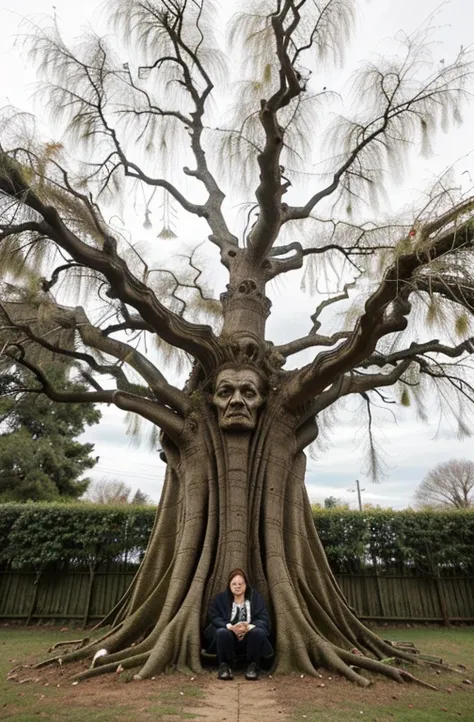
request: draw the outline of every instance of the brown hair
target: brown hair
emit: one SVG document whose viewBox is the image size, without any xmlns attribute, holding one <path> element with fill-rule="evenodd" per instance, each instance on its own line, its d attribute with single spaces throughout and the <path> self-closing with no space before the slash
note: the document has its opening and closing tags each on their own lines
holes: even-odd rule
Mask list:
<svg viewBox="0 0 474 722">
<path fill-rule="evenodd" d="M 234 577 L 238 575 L 242 576 L 245 582 L 246 586 L 248 586 L 248 581 L 245 573 L 242 569 L 238 568 L 236 568 L 229 573 L 227 584 L 228 588 L 230 588 L 230 584 Z"/>
</svg>

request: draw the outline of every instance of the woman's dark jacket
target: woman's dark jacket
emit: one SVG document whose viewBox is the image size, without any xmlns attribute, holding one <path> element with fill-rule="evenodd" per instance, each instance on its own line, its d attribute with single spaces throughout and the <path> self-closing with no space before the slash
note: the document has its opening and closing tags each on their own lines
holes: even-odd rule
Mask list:
<svg viewBox="0 0 474 722">
<path fill-rule="evenodd" d="M 203 635 L 206 651 L 210 653 L 214 653 L 216 648 L 216 636 L 218 628 L 226 628 L 230 622 L 233 600 L 233 593 L 229 590 L 220 593 L 214 597 L 210 604 L 209 611 L 209 618 L 210 624 L 205 630 Z M 266 634 L 267 637 L 263 651 L 264 656 L 272 655 L 272 648 L 268 638 L 270 631 L 270 621 L 267 609 L 263 597 L 254 589 L 247 587 L 245 596 L 250 602 L 250 624 L 262 629 Z"/>
</svg>

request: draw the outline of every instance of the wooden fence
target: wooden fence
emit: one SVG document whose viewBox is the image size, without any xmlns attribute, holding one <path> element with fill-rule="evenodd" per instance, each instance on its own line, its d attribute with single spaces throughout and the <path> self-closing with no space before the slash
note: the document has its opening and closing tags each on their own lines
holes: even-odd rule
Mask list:
<svg viewBox="0 0 474 722">
<path fill-rule="evenodd" d="M 347 600 L 362 619 L 377 621 L 436 622 L 447 624 L 451 622 L 474 622 L 474 577 L 448 576 L 444 577 L 434 576 L 398 575 L 377 575 L 373 573 L 360 575 L 337 575 L 336 578 Z"/>
<path fill-rule="evenodd" d="M 30 621 L 34 619 L 53 620 L 76 620 L 84 623 L 104 617 L 119 600 L 126 590 L 134 575 L 134 571 L 112 568 L 101 571 L 59 571 L 40 574 L 23 571 L 0 571 L 0 618 Z M 449 622 L 474 622 L 474 578 L 457 576 L 376 575 L 372 572 L 358 575 L 336 575 L 339 584 L 349 603 L 362 619 L 377 621 L 434 622 L 449 624 Z"/>
</svg>

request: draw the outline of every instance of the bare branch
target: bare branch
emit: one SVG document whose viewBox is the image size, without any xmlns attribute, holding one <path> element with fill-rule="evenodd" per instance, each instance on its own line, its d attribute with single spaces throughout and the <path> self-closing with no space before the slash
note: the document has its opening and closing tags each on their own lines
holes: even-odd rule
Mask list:
<svg viewBox="0 0 474 722">
<path fill-rule="evenodd" d="M 313 363 L 302 369 L 292 380 L 289 391 L 290 405 L 298 405 L 308 398 L 322 392 L 340 373 L 344 373 L 358 366 L 372 354 L 379 339 L 386 334 L 406 328 L 407 322 L 406 317 L 411 308 L 408 298 L 411 292 L 410 281 L 417 270 L 444 255 L 463 248 L 472 248 L 474 237 L 474 229 L 470 221 L 466 221 L 458 226 L 450 227 L 443 233 L 428 241 L 422 227 L 420 233 L 424 240 L 423 244 L 414 251 L 400 256 L 394 264 L 388 268 L 382 282 L 365 304 L 365 310 L 349 338 L 332 351 L 321 353 Z"/>
<path fill-rule="evenodd" d="M 300 423 L 304 423 L 311 417 L 316 415 L 332 404 L 338 399 L 351 394 L 360 394 L 375 389 L 394 385 L 401 377 L 414 361 L 412 358 L 401 361 L 391 372 L 376 374 L 347 374 L 341 377 L 315 399 L 301 418 Z"/>
<path fill-rule="evenodd" d="M 328 185 L 315 193 L 304 205 L 288 207 L 282 222 L 306 218 L 323 199 L 330 196 L 343 185 L 349 195 L 356 195 L 350 187 L 352 180 L 366 187 L 383 184 L 377 169 L 384 168 L 389 159 L 390 154 L 401 153 L 411 144 L 416 133 L 420 135 L 421 144 L 426 143 L 426 135 L 430 128 L 435 127 L 440 119 L 445 125 L 449 112 L 455 119 L 460 115 L 458 106 L 467 94 L 467 82 L 472 72 L 467 50 L 462 49 L 452 64 L 444 64 L 422 83 L 416 78 L 416 71 L 420 54 L 426 46 L 427 32 L 426 28 L 405 41 L 406 47 L 405 56 L 395 63 L 388 56 L 381 58 L 380 67 L 368 63 L 363 74 L 360 90 L 366 92 L 368 99 L 365 103 L 369 109 L 374 103 L 379 113 L 354 122 L 344 121 L 339 129 L 350 145 Z M 370 165 L 368 161 L 370 153 L 375 154 Z"/>
<path fill-rule="evenodd" d="M 300 417 L 299 423 L 302 428 L 315 416 L 330 406 L 340 398 L 352 394 L 366 394 L 370 391 L 376 391 L 381 388 L 391 386 L 402 380 L 405 373 L 412 365 L 417 365 L 422 373 L 437 379 L 445 378 L 453 385 L 457 392 L 467 397 L 470 402 L 474 404 L 474 388 L 461 378 L 450 375 L 444 367 L 440 367 L 435 360 L 422 355 L 428 353 L 440 353 L 451 358 L 459 358 L 466 353 L 474 354 L 474 339 L 469 339 L 455 347 L 449 347 L 435 340 L 422 344 L 413 343 L 409 348 L 392 354 L 373 354 L 361 367 L 378 366 L 382 367 L 391 365 L 395 366 L 390 372 L 378 373 L 352 372 L 340 377 L 330 387 L 319 394 Z M 388 399 L 382 399 L 386 403 Z"/>
<path fill-rule="evenodd" d="M 7 225 L 3 224 L 0 225 L 0 242 L 5 239 L 12 235 L 17 235 L 22 233 L 31 231 L 39 233 L 44 233 L 46 227 L 41 224 L 33 221 L 24 222 L 25 223 Z"/>
<path fill-rule="evenodd" d="M 286 358 L 299 352 L 313 347 L 324 346 L 332 346 L 340 340 L 347 338 L 350 332 L 338 332 L 330 336 L 323 336 L 316 333 L 308 335 L 292 341 L 286 344 L 275 347 L 275 351 Z"/>
<path fill-rule="evenodd" d="M 67 252 L 78 263 L 89 267 L 103 274 L 108 280 L 116 295 L 124 304 L 128 304 L 135 308 L 156 333 L 166 341 L 185 350 L 199 360 L 205 369 L 209 370 L 214 367 L 221 354 L 221 348 L 210 327 L 190 323 L 165 307 L 148 287 L 133 275 L 127 265 L 116 253 L 113 241 L 104 242 L 104 251 L 83 243 L 65 224 L 54 207 L 45 205 L 41 200 L 22 179 L 19 172 L 4 155 L 6 170 L 2 169 L 0 177 L 0 192 L 8 196 L 41 215 L 44 220 L 43 232 Z"/>
<path fill-rule="evenodd" d="M 201 141 L 203 128 L 202 119 L 213 84 L 201 60 L 199 42 L 194 49 L 185 39 L 186 27 L 195 20 L 199 29 L 200 15 L 192 5 L 170 5 L 166 13 L 151 3 L 137 4 L 116 13 L 117 24 L 122 24 L 127 40 L 132 34 L 141 35 L 139 16 L 144 28 L 152 23 L 167 34 L 169 49 L 150 65 L 144 65 L 139 69 L 138 78 L 145 71 L 163 71 L 164 66 L 171 64 L 180 69 L 180 78 L 174 78 L 173 82 L 186 90 L 194 106 L 194 112 L 182 112 L 177 108 L 163 108 L 152 101 L 149 93 L 134 80 L 129 64 L 116 65 L 105 40 L 90 34 L 83 45 L 74 51 L 67 47 L 55 27 L 47 30 L 34 26 L 34 34 L 30 41 L 33 59 L 39 59 L 43 71 L 52 69 L 44 87 L 54 102 L 69 119 L 69 132 L 78 134 L 80 140 L 97 140 L 96 146 L 106 137 L 114 150 L 105 160 L 95 165 L 97 172 L 106 170 L 106 178 L 101 190 L 107 187 L 116 170 L 122 168 L 126 177 L 135 178 L 152 187 L 161 187 L 174 198 L 185 211 L 206 219 L 212 231 L 210 238 L 222 251 L 238 245 L 237 239 L 229 231 L 222 212 L 223 194 L 209 169 Z M 132 153 L 127 149 L 126 136 L 120 132 L 120 119 L 144 118 L 146 128 L 154 129 L 153 118 L 174 119 L 191 138 L 191 146 L 196 162 L 196 171 L 184 167 L 184 172 L 200 181 L 208 192 L 208 199 L 203 203 L 193 203 L 169 180 L 146 172 L 132 157 Z M 119 100 L 125 93 L 135 101 L 145 102 L 144 107 L 133 107 L 133 102 L 124 109 Z M 137 140 L 142 140 L 143 130 Z"/>
<path fill-rule="evenodd" d="M 72 268 L 83 268 L 82 264 L 72 263 L 66 263 L 54 269 L 49 280 L 45 278 L 42 281 L 42 289 L 45 293 L 49 292 L 58 281 L 61 273 L 69 270 Z"/>
<path fill-rule="evenodd" d="M 112 324 L 101 330 L 101 332 L 104 336 L 108 336 L 113 333 L 130 330 L 131 331 L 147 331 L 153 334 L 154 332 L 153 328 L 148 324 L 138 315 L 128 315 L 127 319 L 123 322 Z"/>
<path fill-rule="evenodd" d="M 454 275 L 450 276 L 447 272 L 440 274 L 430 274 L 418 276 L 413 282 L 413 286 L 417 289 L 430 295 L 437 294 L 452 302 L 459 304 L 472 313 L 474 310 L 474 284 L 465 281 Z"/>
<path fill-rule="evenodd" d="M 437 340 L 432 340 L 425 343 L 413 343 L 406 349 L 385 355 L 378 352 L 370 356 L 361 364 L 361 368 L 366 368 L 372 366 L 377 366 L 382 367 L 386 365 L 394 365 L 403 360 L 410 359 L 415 359 L 428 353 L 442 354 L 451 358 L 456 358 L 461 356 L 465 353 L 474 354 L 474 336 L 462 342 L 456 346 L 450 346 L 441 343 Z"/>
<path fill-rule="evenodd" d="M 222 213 L 222 206 L 225 196 L 210 171 L 202 144 L 202 134 L 204 129 L 203 118 L 206 107 L 206 102 L 214 87 L 212 82 L 199 57 L 197 50 L 193 50 L 184 40 L 178 25 L 178 29 L 166 20 L 164 25 L 173 43 L 176 54 L 176 59 L 182 68 L 184 84 L 194 103 L 195 109 L 191 116 L 192 120 L 190 126 L 191 146 L 196 162 L 196 169 L 183 168 L 186 174 L 202 182 L 208 193 L 208 198 L 203 207 L 204 211 L 203 216 L 208 221 L 213 234 L 208 238 L 224 252 L 230 248 L 238 246 L 237 238 L 230 233 Z M 204 89 L 200 92 L 194 83 L 190 69 L 193 65 L 198 69 L 204 82 Z M 228 260 L 224 255 L 222 260 L 227 264 Z M 186 55 L 186 60 L 182 58 L 182 53 Z"/>
<path fill-rule="evenodd" d="M 356 285 L 356 281 L 345 284 L 341 293 L 323 300 L 317 307 L 315 311 L 311 316 L 311 320 L 313 321 L 313 327 L 310 332 L 310 335 L 317 332 L 321 326 L 321 322 L 319 321 L 319 317 L 323 310 L 329 306 L 349 298 L 348 290 Z"/>
<path fill-rule="evenodd" d="M 14 322 L 5 306 L 1 305 L 0 309 L 3 313 L 10 323 L 9 329 L 10 334 L 14 331 L 23 331 L 25 335 L 23 339 L 19 333 L 18 338 L 14 345 L 16 347 L 22 347 L 27 354 L 27 346 L 32 346 L 28 341 L 33 341 L 43 348 L 49 351 L 53 354 L 85 362 L 94 372 L 111 376 L 115 378 L 118 389 L 134 392 L 133 384 L 129 382 L 121 367 L 114 365 L 99 364 L 97 360 L 90 354 L 62 347 L 59 344 L 50 342 L 45 336 L 40 336 L 34 332 L 29 324 Z M 80 366 L 81 376 L 94 388 L 98 391 L 104 390 L 93 377 Z"/>
<path fill-rule="evenodd" d="M 184 427 L 184 422 L 182 418 L 162 405 L 120 390 L 106 390 L 87 392 L 60 391 L 55 388 L 48 378 L 43 369 L 27 360 L 22 347 L 12 345 L 7 352 L 15 362 L 26 368 L 35 376 L 41 387 L 41 391 L 47 395 L 51 400 L 61 403 L 111 403 L 123 410 L 136 413 L 160 427 L 174 440 L 178 440 Z"/>
<path fill-rule="evenodd" d="M 206 109 L 206 102 L 214 87 L 213 83 L 200 58 L 199 51 L 200 43 L 193 49 L 185 39 L 184 27 L 185 23 L 186 3 L 181 7 L 177 5 L 170 6 L 167 13 L 160 12 L 151 5 L 146 4 L 141 7 L 142 13 L 151 15 L 166 32 L 171 42 L 173 54 L 160 56 L 151 66 L 142 66 L 148 71 L 160 68 L 164 65 L 170 63 L 177 66 L 181 73 L 180 85 L 187 90 L 195 109 L 187 115 L 174 111 L 163 111 L 152 104 L 147 93 L 140 89 L 141 93 L 145 95 L 148 105 L 144 112 L 156 113 L 161 116 L 169 115 L 177 118 L 185 127 L 191 137 L 191 147 L 196 163 L 196 169 L 183 168 L 185 174 L 202 182 L 209 196 L 204 204 L 192 204 L 170 183 L 162 179 L 152 178 L 143 172 L 136 164 L 129 161 L 119 143 L 116 132 L 112 130 L 112 138 L 127 176 L 138 178 L 149 185 L 163 187 L 178 201 L 185 210 L 206 219 L 212 231 L 209 239 L 218 246 L 223 254 L 223 262 L 227 264 L 226 252 L 229 248 L 238 246 L 237 238 L 230 233 L 222 212 L 222 204 L 225 197 L 209 168 L 202 144 L 202 135 L 204 128 L 202 120 Z M 199 88 L 190 69 L 196 69 L 205 87 Z M 127 70 L 128 82 L 132 88 L 136 88 L 129 70 Z M 199 30 L 200 11 L 198 11 L 195 25 Z"/>
<path fill-rule="evenodd" d="M 462 215 L 470 213 L 474 208 L 474 197 L 469 197 L 457 205 L 456 204 L 445 213 L 431 221 L 424 224 L 418 231 L 421 242 L 427 241 L 429 237 L 440 230 L 444 229 L 454 222 L 457 226 L 459 220 Z"/>
<path fill-rule="evenodd" d="M 457 372 L 459 368 L 458 364 L 447 365 L 423 356 L 418 356 L 416 359 L 421 373 L 432 378 L 438 383 L 442 380 L 446 380 L 459 396 L 464 397 L 470 404 L 474 404 L 474 386 L 463 378 Z M 467 435 L 471 434 L 470 430 L 466 430 Z"/>
<path fill-rule="evenodd" d="M 400 361 L 393 370 L 387 373 L 374 374 L 368 373 L 362 373 L 352 374 L 347 393 L 362 393 L 382 387 L 391 386 L 398 381 L 413 362 L 413 358 L 407 358 Z"/>
<path fill-rule="evenodd" d="M 393 246 L 385 245 L 361 245 L 362 240 L 367 231 L 364 227 L 360 227 L 358 237 L 355 242 L 346 247 L 338 243 L 327 243 L 323 245 L 314 247 L 304 247 L 298 242 L 294 242 L 281 246 L 276 246 L 271 249 L 269 253 L 269 268 L 266 275 L 270 279 L 289 271 L 301 268 L 305 257 L 320 255 L 327 253 L 336 252 L 342 254 L 349 263 L 360 273 L 361 269 L 353 259 L 353 257 L 365 257 L 370 256 L 381 250 L 391 249 Z M 333 224 L 333 237 L 339 224 L 332 221 L 325 221 Z M 293 255 L 287 258 L 280 259 L 275 257 L 290 253 L 294 251 Z"/>
<path fill-rule="evenodd" d="M 77 330 L 85 345 L 115 358 L 123 364 L 125 363 L 135 370 L 145 381 L 152 395 L 159 401 L 184 414 L 189 410 L 190 402 L 187 396 L 180 390 L 170 385 L 157 368 L 139 351 L 125 342 L 110 338 L 103 334 L 100 329 L 91 324 L 83 308 L 77 307 L 73 309 L 61 306 L 48 299 L 48 320 L 53 326 L 57 324 L 61 328 Z M 2 303 L 1 308 L 13 329 L 17 329 L 25 332 L 28 338 L 50 351 L 85 362 L 95 371 L 102 374 L 108 374 L 115 378 L 119 389 L 129 391 L 135 391 L 134 386 L 128 379 L 120 366 L 99 364 L 93 356 L 73 349 L 61 347 L 56 343 L 52 343 L 46 336 L 37 334 L 30 324 L 16 321 Z"/>
<path fill-rule="evenodd" d="M 255 193 L 259 207 L 259 217 L 248 238 L 248 244 L 251 254 L 257 261 L 265 259 L 277 238 L 283 220 L 282 197 L 290 185 L 289 181 L 283 181 L 280 159 L 284 144 L 284 128 L 278 123 L 278 111 L 285 107 L 303 91 L 289 55 L 289 49 L 292 37 L 300 22 L 299 4 L 289 0 L 280 4 L 279 10 L 272 16 L 271 20 L 279 66 L 279 87 L 268 100 L 262 100 L 259 117 L 265 136 L 265 144 L 263 150 L 257 157 L 260 173 L 260 183 Z"/>
</svg>

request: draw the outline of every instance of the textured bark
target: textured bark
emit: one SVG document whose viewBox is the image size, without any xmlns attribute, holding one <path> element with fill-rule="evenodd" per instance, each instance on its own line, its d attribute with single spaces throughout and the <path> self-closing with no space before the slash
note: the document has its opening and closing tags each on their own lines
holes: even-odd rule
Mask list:
<svg viewBox="0 0 474 722">
<path fill-rule="evenodd" d="M 67 656 L 63 660 L 82 658 L 104 648 L 108 653 L 96 660 L 94 668 L 80 675 L 80 679 L 118 669 L 136 668 L 136 679 L 148 678 L 168 669 L 197 673 L 201 671 L 201 634 L 210 597 L 224 588 L 229 570 L 237 566 L 248 569 L 250 582 L 264 594 L 274 619 L 275 671 L 314 674 L 319 667 L 327 667 L 364 686 L 369 683 L 353 666 L 382 672 L 403 682 L 400 671 L 376 661 L 395 654 L 395 650 L 367 629 L 350 610 L 335 581 L 318 538 L 304 484 L 306 460 L 297 443 L 297 418 L 284 409 L 279 387 L 270 393 L 255 430 L 249 433 L 226 432 L 220 428 L 214 410 L 203 399 L 187 420 L 180 447 L 165 442 L 168 466 L 162 497 L 147 552 L 131 589 L 114 612 L 113 627 L 102 639 Z M 397 650 L 396 657 L 411 658 Z"/>
</svg>

